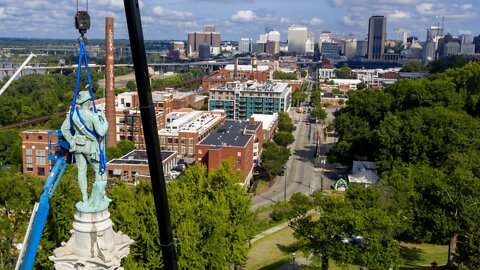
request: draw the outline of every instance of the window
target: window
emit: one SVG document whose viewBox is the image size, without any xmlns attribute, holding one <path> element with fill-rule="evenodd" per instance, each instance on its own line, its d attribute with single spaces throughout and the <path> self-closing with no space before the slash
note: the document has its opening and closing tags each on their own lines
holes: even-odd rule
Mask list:
<svg viewBox="0 0 480 270">
<path fill-rule="evenodd" d="M 186 138 L 181 138 L 181 142 L 182 144 L 186 144 Z"/>
<path fill-rule="evenodd" d="M 121 104 L 124 104 L 125 102 L 123 97 L 121 100 Z"/>
<path fill-rule="evenodd" d="M 237 152 L 237 157 L 241 157 L 241 152 Z"/>
<path fill-rule="evenodd" d="M 241 160 L 239 158 L 237 161 L 237 164 L 241 164 Z"/>
<path fill-rule="evenodd" d="M 129 179 L 129 172 L 127 171 L 123 171 L 123 180 L 124 180 L 128 181 Z"/>
<path fill-rule="evenodd" d="M 194 154 L 194 150 L 193 147 L 189 147 L 189 155 L 193 155 Z"/>
<path fill-rule="evenodd" d="M 161 139 L 161 144 L 165 144 L 165 137 L 162 136 Z"/>
<path fill-rule="evenodd" d="M 40 176 L 45 176 L 45 168 L 41 167 L 40 167 L 38 168 L 37 169 L 37 175 Z"/>
<path fill-rule="evenodd" d="M 178 138 L 174 138 L 174 143 L 177 144 L 178 144 L 179 141 Z"/>
<path fill-rule="evenodd" d="M 124 105 L 126 105 L 126 107 L 130 107 L 131 105 L 132 104 L 128 102 Z"/>
<path fill-rule="evenodd" d="M 186 153 L 186 148 L 187 147 L 183 146 L 180 148 L 182 149 L 181 154 L 185 155 Z"/>
<path fill-rule="evenodd" d="M 26 149 L 26 163 L 27 171 L 31 171 L 32 173 L 33 169 L 33 162 L 32 153 L 32 149 Z"/>
<path fill-rule="evenodd" d="M 201 156 L 202 152 L 202 149 L 199 149 L 198 151 L 198 155 L 199 153 Z"/>
<path fill-rule="evenodd" d="M 173 148 L 175 152 L 179 153 L 178 152 L 178 146 L 174 146 L 174 148 Z"/>
<path fill-rule="evenodd" d="M 168 137 L 170 138 L 167 138 L 167 142 L 171 144 L 173 142 L 172 138 Z"/>
<path fill-rule="evenodd" d="M 46 155 L 45 150 L 37 149 L 36 150 L 35 154 L 36 158 L 36 164 L 39 165 L 46 165 Z"/>
<path fill-rule="evenodd" d="M 189 144 L 192 145 L 194 144 L 194 142 L 193 138 L 189 138 Z"/>
<path fill-rule="evenodd" d="M 38 137 L 39 142 L 40 141 L 44 140 L 43 139 L 43 138 L 40 134 Z"/>
</svg>

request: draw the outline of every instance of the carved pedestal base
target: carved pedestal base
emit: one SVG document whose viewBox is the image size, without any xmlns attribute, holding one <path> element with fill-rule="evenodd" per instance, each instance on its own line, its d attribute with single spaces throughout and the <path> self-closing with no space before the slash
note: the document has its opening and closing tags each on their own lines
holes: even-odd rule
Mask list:
<svg viewBox="0 0 480 270">
<path fill-rule="evenodd" d="M 76 212 L 73 224 L 72 236 L 67 243 L 62 243 L 62 246 L 54 250 L 54 255 L 48 258 L 55 263 L 55 270 L 76 270 L 80 269 L 84 270 L 97 269 L 121 269 L 121 259 L 127 256 L 130 250 L 130 245 L 134 242 L 129 237 L 121 232 L 115 233 L 112 228 L 112 223 L 108 209 L 102 211 L 93 213 Z"/>
</svg>

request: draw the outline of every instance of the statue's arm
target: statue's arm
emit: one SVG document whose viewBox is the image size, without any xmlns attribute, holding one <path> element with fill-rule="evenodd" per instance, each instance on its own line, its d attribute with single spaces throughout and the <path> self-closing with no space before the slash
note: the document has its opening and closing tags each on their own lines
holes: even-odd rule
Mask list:
<svg viewBox="0 0 480 270">
<path fill-rule="evenodd" d="M 68 116 L 64 121 L 61 127 L 61 131 L 66 140 L 72 145 L 73 141 L 73 137 L 70 130 L 70 121 Z"/>
<path fill-rule="evenodd" d="M 106 135 L 108 128 L 108 123 L 103 113 L 97 113 L 99 114 L 94 114 L 93 121 L 94 128 L 96 133 L 100 136 L 103 137 Z"/>
</svg>

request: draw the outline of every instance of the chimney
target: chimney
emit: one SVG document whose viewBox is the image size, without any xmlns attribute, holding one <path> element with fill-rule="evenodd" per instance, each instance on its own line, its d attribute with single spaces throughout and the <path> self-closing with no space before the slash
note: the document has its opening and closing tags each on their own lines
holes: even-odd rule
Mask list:
<svg viewBox="0 0 480 270">
<path fill-rule="evenodd" d="M 234 71 L 233 79 L 235 80 L 238 76 L 238 58 L 239 57 L 235 58 Z"/>
<path fill-rule="evenodd" d="M 109 124 L 107 132 L 107 145 L 108 147 L 117 145 L 116 134 L 116 119 L 115 98 L 114 55 L 114 21 L 113 17 L 106 17 L 105 24 L 105 50 L 106 54 L 105 65 L 106 65 L 105 72 L 105 101 L 106 117 Z"/>
</svg>

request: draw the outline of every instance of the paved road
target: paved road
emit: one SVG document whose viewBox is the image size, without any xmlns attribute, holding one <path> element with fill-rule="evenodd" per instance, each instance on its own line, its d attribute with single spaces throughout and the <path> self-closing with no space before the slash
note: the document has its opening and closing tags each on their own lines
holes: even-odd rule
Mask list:
<svg viewBox="0 0 480 270">
<path fill-rule="evenodd" d="M 292 154 L 289 159 L 285 176 L 277 176 L 275 183 L 267 192 L 257 195 L 253 199 L 253 205 L 251 209 L 254 210 L 271 205 L 277 202 L 285 199 L 285 193 L 288 200 L 294 193 L 299 192 L 305 194 L 309 194 L 316 190 L 320 190 L 321 176 L 321 170 L 314 168 L 315 134 L 315 129 L 316 125 L 307 125 L 305 121 L 307 117 L 306 114 L 300 114 L 300 121 L 296 126 L 297 128 L 294 133 L 295 141 L 291 147 Z M 324 177 L 324 188 L 328 188 L 332 183 L 328 178 Z M 290 111 L 291 116 L 296 112 Z"/>
</svg>

